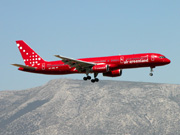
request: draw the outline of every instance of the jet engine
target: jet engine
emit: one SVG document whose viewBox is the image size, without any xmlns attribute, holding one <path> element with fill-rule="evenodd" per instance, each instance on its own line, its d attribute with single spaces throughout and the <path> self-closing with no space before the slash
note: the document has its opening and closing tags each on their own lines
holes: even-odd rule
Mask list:
<svg viewBox="0 0 180 135">
<path fill-rule="evenodd" d="M 122 75 L 122 70 L 120 69 L 116 70 L 110 71 L 102 74 L 104 75 L 102 76 L 113 77 L 117 77 Z"/>
<path fill-rule="evenodd" d="M 97 65 L 93 66 L 91 70 L 94 72 L 102 73 L 110 71 L 109 70 L 109 65 L 105 64 L 99 64 L 101 65 Z"/>
</svg>

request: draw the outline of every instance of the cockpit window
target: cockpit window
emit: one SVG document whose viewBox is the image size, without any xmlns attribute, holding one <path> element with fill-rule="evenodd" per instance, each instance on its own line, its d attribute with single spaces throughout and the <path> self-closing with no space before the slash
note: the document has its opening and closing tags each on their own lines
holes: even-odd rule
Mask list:
<svg viewBox="0 0 180 135">
<path fill-rule="evenodd" d="M 167 58 L 165 56 L 161 56 L 158 58 Z"/>
</svg>

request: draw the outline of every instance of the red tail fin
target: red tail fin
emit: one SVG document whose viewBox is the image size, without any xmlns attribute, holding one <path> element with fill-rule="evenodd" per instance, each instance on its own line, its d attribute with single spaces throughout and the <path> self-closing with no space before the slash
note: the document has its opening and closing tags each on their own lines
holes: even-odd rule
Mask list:
<svg viewBox="0 0 180 135">
<path fill-rule="evenodd" d="M 39 66 L 40 64 L 41 63 L 46 62 L 32 49 L 22 40 L 18 40 L 17 42 L 16 40 L 16 43 L 21 54 L 25 64 L 28 66 L 33 66 L 31 67 L 35 66 Z"/>
</svg>

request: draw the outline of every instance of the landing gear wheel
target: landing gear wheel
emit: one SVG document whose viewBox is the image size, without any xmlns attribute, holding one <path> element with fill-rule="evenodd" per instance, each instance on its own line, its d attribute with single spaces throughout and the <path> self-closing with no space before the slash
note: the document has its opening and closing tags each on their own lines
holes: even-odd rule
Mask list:
<svg viewBox="0 0 180 135">
<path fill-rule="evenodd" d="M 95 83 L 95 79 L 92 79 L 91 82 L 94 83 Z"/>
<path fill-rule="evenodd" d="M 89 78 L 86 77 L 84 77 L 83 80 L 85 81 Z"/>
<path fill-rule="evenodd" d="M 87 76 L 87 79 L 90 80 L 91 78 L 91 76 Z"/>
<path fill-rule="evenodd" d="M 94 81 L 99 82 L 99 79 L 97 78 L 94 79 L 96 80 Z"/>
<path fill-rule="evenodd" d="M 156 68 L 154 67 L 150 67 L 150 74 L 148 75 L 153 76 L 153 68 Z"/>
</svg>

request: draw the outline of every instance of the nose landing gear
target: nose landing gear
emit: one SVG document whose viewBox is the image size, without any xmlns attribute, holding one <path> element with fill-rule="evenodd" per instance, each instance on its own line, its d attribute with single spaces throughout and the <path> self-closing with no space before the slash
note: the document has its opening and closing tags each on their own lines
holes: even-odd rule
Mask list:
<svg viewBox="0 0 180 135">
<path fill-rule="evenodd" d="M 151 69 L 150 74 L 148 75 L 153 76 L 153 68 L 156 68 L 154 67 L 150 67 Z"/>
</svg>

